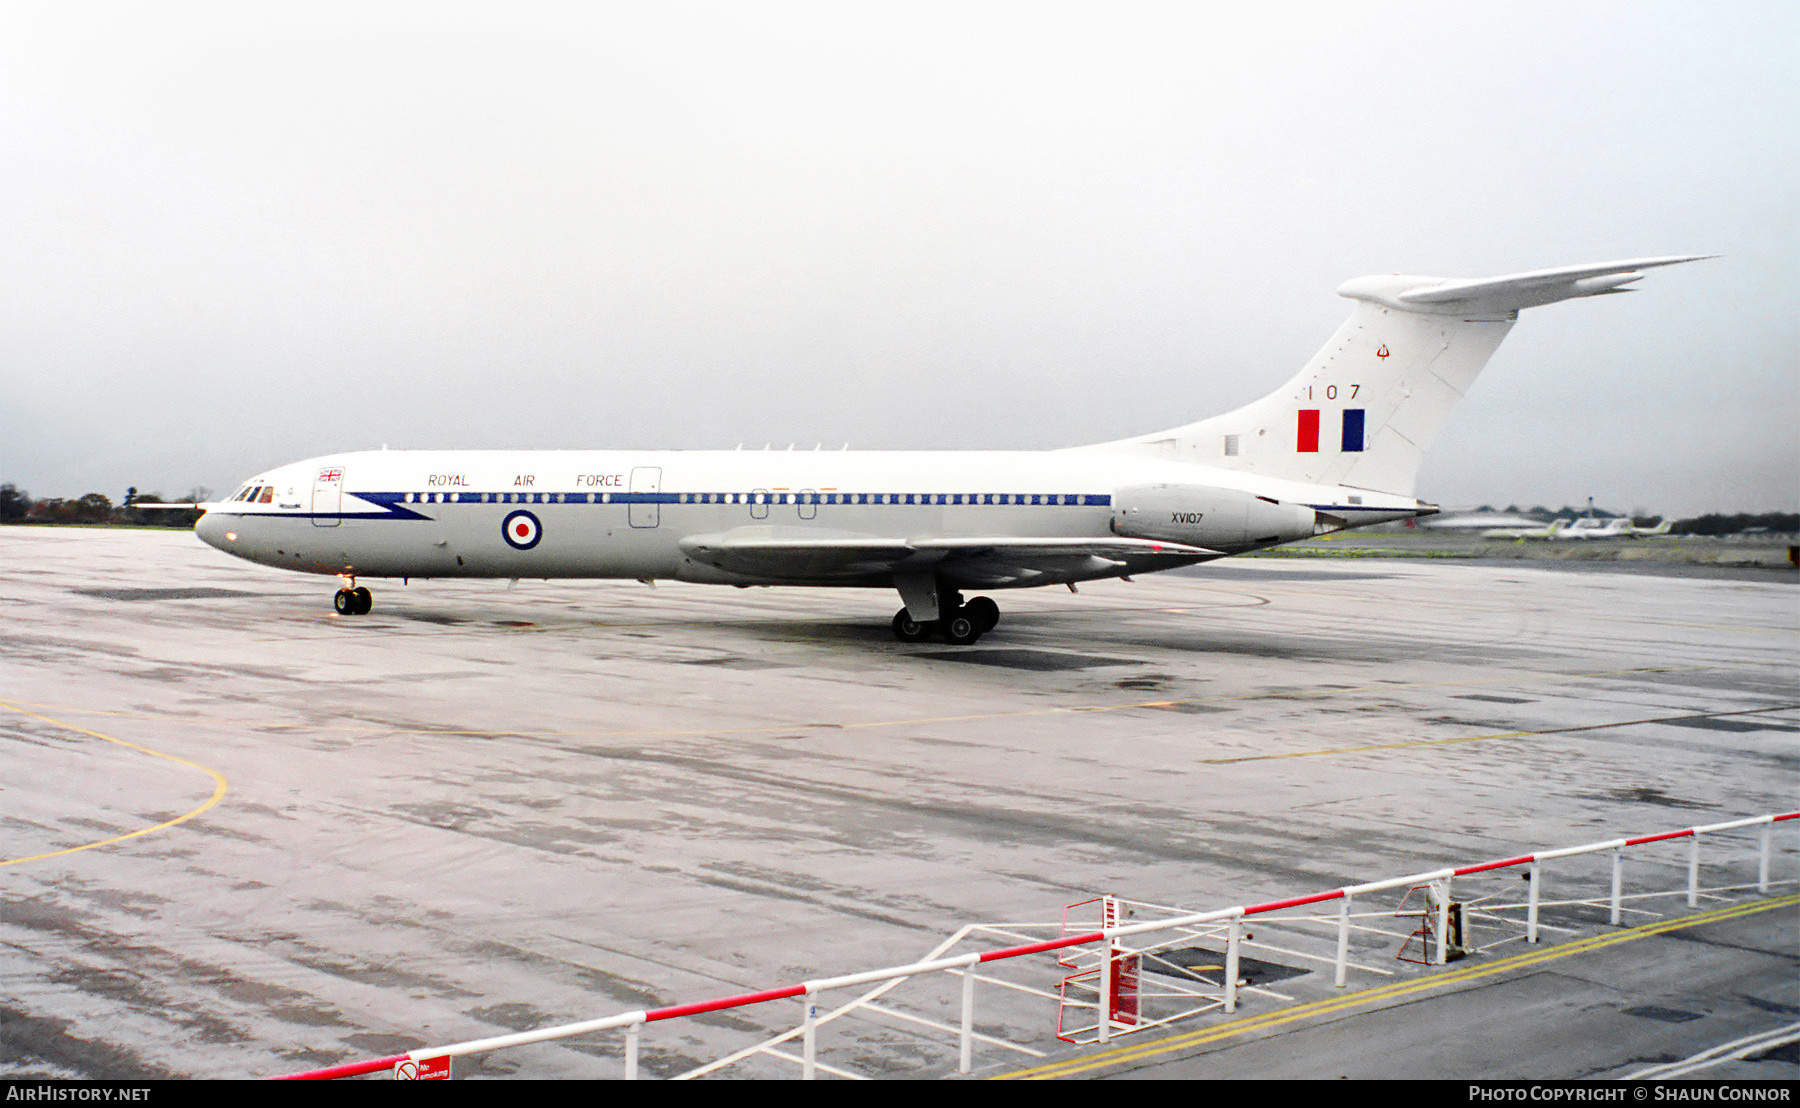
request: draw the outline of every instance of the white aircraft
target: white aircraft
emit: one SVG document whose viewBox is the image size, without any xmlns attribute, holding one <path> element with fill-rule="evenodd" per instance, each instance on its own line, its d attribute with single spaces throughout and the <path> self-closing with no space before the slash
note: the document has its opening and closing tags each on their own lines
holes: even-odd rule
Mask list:
<svg viewBox="0 0 1800 1108">
<path fill-rule="evenodd" d="M 1539 523 L 1531 518 L 1513 513 L 1484 511 L 1443 514 L 1420 523 L 1419 526 L 1432 531 L 1453 532 L 1464 532 L 1480 530 L 1485 534 L 1490 531 L 1537 527 Z"/>
<path fill-rule="evenodd" d="M 1482 532 L 1482 539 L 1515 539 L 1548 540 L 1556 539 L 1568 521 L 1559 518 L 1546 525 L 1513 527 L 1502 527 L 1489 529 Z"/>
<path fill-rule="evenodd" d="M 790 585 L 894 588 L 904 605 L 892 620 L 897 638 L 972 643 L 996 624 L 1000 609 L 989 596 L 964 599 L 965 592 L 1067 584 L 1184 566 L 1345 529 L 1437 512 L 1414 496 L 1415 475 L 1428 445 L 1524 308 L 1624 290 L 1648 269 L 1699 259 L 1683 256 L 1620 261 L 1473 280 L 1394 275 L 1356 278 L 1337 290 L 1356 304 L 1347 322 L 1293 380 L 1262 399 L 1229 413 L 1123 441 L 1043 452 L 376 451 L 332 455 L 288 464 L 254 476 L 229 500 L 209 505 L 195 531 L 213 547 L 260 564 L 344 578 L 334 605 L 343 616 L 369 612 L 373 599 L 359 578 L 421 577 L 669 579 L 727 585 Z"/>
<path fill-rule="evenodd" d="M 1666 519 L 1653 528 L 1637 528 L 1629 517 L 1600 517 L 1584 516 L 1573 520 L 1549 537 L 1558 541 L 1646 537 L 1667 534 L 1673 522 Z"/>
</svg>

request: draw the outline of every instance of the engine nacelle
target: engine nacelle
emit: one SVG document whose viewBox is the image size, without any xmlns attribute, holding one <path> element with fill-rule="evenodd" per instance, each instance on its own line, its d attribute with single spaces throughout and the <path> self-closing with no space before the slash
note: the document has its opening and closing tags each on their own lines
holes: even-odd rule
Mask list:
<svg viewBox="0 0 1800 1108">
<path fill-rule="evenodd" d="M 1159 484 L 1116 489 L 1112 498 L 1112 530 L 1121 536 L 1177 542 L 1232 553 L 1310 537 L 1317 531 L 1317 513 L 1308 506 L 1281 502 L 1236 490 L 1194 485 Z"/>
</svg>

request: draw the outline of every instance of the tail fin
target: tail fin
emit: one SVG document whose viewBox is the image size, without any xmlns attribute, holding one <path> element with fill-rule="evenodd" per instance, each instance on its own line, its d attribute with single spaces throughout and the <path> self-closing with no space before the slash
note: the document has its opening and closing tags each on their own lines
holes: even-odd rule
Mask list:
<svg viewBox="0 0 1800 1108">
<path fill-rule="evenodd" d="M 1455 403 L 1462 398 L 1516 320 L 1518 310 L 1572 298 L 1628 291 L 1645 269 L 1699 260 L 1703 255 L 1643 259 L 1549 269 L 1491 278 L 1457 279 L 1397 275 L 1356 278 L 1339 287 L 1338 293 L 1357 302 L 1349 320 L 1285 387 L 1236 411 L 1154 434 L 1107 444 L 1101 448 L 1150 452 L 1191 462 L 1316 484 L 1343 485 L 1411 497 L 1420 463 Z"/>
</svg>

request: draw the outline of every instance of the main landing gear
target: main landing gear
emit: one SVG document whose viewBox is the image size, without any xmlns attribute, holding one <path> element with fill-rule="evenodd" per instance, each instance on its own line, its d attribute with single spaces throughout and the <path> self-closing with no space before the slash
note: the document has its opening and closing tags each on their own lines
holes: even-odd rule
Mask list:
<svg viewBox="0 0 1800 1108">
<path fill-rule="evenodd" d="M 941 618 L 931 621 L 919 621 L 912 618 L 904 607 L 894 617 L 892 627 L 896 638 L 903 642 L 919 642 L 940 634 L 948 642 L 955 645 L 971 645 L 997 624 L 1000 614 L 997 604 L 989 597 L 977 597 L 964 604 L 957 601 L 951 593 L 952 604 L 941 606 Z"/>
<path fill-rule="evenodd" d="M 334 605 L 336 612 L 341 615 L 366 615 L 372 610 L 372 593 L 365 587 L 354 586 L 352 577 L 352 585 L 342 588 L 335 594 Z"/>
</svg>

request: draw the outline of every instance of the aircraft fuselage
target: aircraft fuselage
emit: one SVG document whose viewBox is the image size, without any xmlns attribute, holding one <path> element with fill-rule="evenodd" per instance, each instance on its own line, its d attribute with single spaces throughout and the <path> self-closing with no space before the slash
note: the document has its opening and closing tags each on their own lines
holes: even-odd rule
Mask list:
<svg viewBox="0 0 1800 1108">
<path fill-rule="evenodd" d="M 204 541 L 241 558 L 286 569 L 343 576 L 674 579 L 709 583 L 892 586 L 896 566 L 817 565 L 791 558 L 773 572 L 727 568 L 693 549 L 696 535 L 827 541 L 875 537 L 1115 539 L 1119 490 L 1147 486 L 1207 490 L 1255 505 L 1288 505 L 1300 510 L 1276 533 L 1221 522 L 1209 533 L 1207 508 L 1161 507 L 1154 525 L 1191 528 L 1180 533 L 1209 539 L 1197 561 L 1312 535 L 1318 511 L 1352 527 L 1431 510 L 1410 497 L 1365 493 L 1080 449 L 1043 452 L 644 451 L 378 451 L 329 456 L 291 464 L 252 478 L 236 498 L 213 507 L 197 528 Z M 1182 563 L 1148 555 L 1069 558 L 1017 575 L 989 570 L 979 585 L 1000 588 L 1096 579 Z"/>
</svg>

